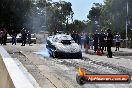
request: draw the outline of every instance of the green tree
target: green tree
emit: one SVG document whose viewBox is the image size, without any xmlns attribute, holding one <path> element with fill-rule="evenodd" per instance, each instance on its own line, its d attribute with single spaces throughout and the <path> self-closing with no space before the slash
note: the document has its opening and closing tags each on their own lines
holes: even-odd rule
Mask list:
<svg viewBox="0 0 132 88">
<path fill-rule="evenodd" d="M 89 24 L 91 24 L 92 33 L 93 31 L 94 33 L 96 29 L 97 30 L 100 25 L 100 19 L 99 19 L 101 15 L 101 10 L 103 6 L 101 5 L 103 4 L 95 3 L 94 4 L 94 5 L 89 12 L 88 16 L 87 17 L 89 21 L 88 20 Z"/>
<path fill-rule="evenodd" d="M 126 19 L 128 18 L 128 21 L 131 25 L 132 21 L 132 11 L 131 13 L 132 9 L 131 7 L 132 1 L 130 0 L 106 0 L 105 1 L 104 5 L 101 11 L 100 21 L 101 25 L 107 28 L 111 28 L 114 33 L 119 32 L 122 34 L 122 38 L 125 38 L 125 35 L 124 35 L 126 27 Z M 127 16 L 127 1 L 128 1 L 129 5 L 129 10 L 128 17 Z M 129 32 L 128 35 L 130 37 L 131 35 Z M 130 29 L 131 28 L 128 29 L 131 33 Z"/>
<path fill-rule="evenodd" d="M 86 23 L 82 21 L 78 20 L 74 20 L 73 22 L 69 24 L 69 30 L 67 31 L 73 32 L 71 31 L 83 32 L 88 30 L 86 29 L 87 27 Z"/>
<path fill-rule="evenodd" d="M 73 12 L 71 6 L 73 5 L 69 2 L 61 1 L 62 2 L 57 2 L 49 3 L 48 10 L 48 25 L 47 23 L 48 27 L 48 30 L 51 31 L 60 30 L 67 31 L 68 29 L 67 30 L 68 26 L 69 18 L 72 19 L 73 17 Z"/>
<path fill-rule="evenodd" d="M 6 28 L 10 33 L 13 28 L 13 30 L 15 29 L 17 30 L 15 31 L 20 31 L 16 29 L 18 29 L 20 28 L 21 29 L 23 26 L 23 24 L 26 20 L 27 12 L 29 11 L 31 2 L 30 0 L 1 0 L 0 7 L 0 19 L 1 17 L 0 21 L 0 25 L 6 27 Z"/>
</svg>

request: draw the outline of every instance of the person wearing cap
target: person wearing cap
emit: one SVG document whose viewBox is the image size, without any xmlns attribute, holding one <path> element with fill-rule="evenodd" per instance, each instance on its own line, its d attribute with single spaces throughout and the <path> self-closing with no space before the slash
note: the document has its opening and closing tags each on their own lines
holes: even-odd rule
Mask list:
<svg viewBox="0 0 132 88">
<path fill-rule="evenodd" d="M 119 31 L 115 36 L 116 48 L 115 52 L 116 51 L 118 50 L 119 52 L 120 43 L 121 37 L 119 33 Z"/>
<path fill-rule="evenodd" d="M 107 56 L 108 58 L 112 58 L 112 53 L 111 48 L 113 44 L 113 36 L 110 29 L 108 29 L 107 32 L 108 33 L 107 36 L 107 49 L 108 55 Z"/>
</svg>

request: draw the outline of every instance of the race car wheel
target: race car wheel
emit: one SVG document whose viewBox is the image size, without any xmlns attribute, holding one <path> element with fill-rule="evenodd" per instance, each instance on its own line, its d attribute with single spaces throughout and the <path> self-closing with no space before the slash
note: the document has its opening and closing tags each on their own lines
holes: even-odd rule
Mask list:
<svg viewBox="0 0 132 88">
<path fill-rule="evenodd" d="M 52 57 L 54 56 L 50 53 L 49 52 L 50 57 Z"/>
<path fill-rule="evenodd" d="M 78 84 L 83 85 L 87 82 L 86 81 L 85 77 L 81 76 L 76 76 L 76 80 Z"/>
<path fill-rule="evenodd" d="M 50 57 L 53 57 L 51 52 L 52 51 L 48 50 L 48 55 L 49 53 Z"/>
<path fill-rule="evenodd" d="M 52 53 L 53 58 L 56 58 L 56 55 L 54 50 Z"/>
</svg>

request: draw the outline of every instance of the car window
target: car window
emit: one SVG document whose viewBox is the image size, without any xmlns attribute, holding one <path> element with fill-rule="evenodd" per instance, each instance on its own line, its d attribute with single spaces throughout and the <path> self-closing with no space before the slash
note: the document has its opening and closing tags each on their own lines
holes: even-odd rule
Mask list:
<svg viewBox="0 0 132 88">
<path fill-rule="evenodd" d="M 65 40 L 71 40 L 73 39 L 69 36 L 63 36 L 62 39 Z"/>
<path fill-rule="evenodd" d="M 52 39 L 53 42 L 57 42 L 58 38 L 54 36 Z"/>
</svg>

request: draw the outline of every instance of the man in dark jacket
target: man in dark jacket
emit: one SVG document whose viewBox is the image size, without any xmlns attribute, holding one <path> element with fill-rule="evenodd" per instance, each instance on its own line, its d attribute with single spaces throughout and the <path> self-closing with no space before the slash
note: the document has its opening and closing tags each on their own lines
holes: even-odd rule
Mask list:
<svg viewBox="0 0 132 88">
<path fill-rule="evenodd" d="M 74 30 L 71 34 L 71 36 L 75 42 L 75 34 Z"/>
<path fill-rule="evenodd" d="M 3 42 L 3 32 L 4 31 L 0 30 L 0 43 L 2 46 Z"/>
<path fill-rule="evenodd" d="M 3 28 L 3 45 L 6 45 L 7 39 L 7 32 L 5 28 Z"/>
<path fill-rule="evenodd" d="M 97 51 L 98 47 L 98 45 L 99 35 L 96 31 L 93 37 L 94 43 L 93 41 L 94 49 L 94 53 Z"/>
<path fill-rule="evenodd" d="M 17 34 L 13 29 L 12 32 L 12 36 L 11 34 L 12 38 L 12 45 L 15 44 L 15 46 L 17 41 L 16 38 Z"/>
<path fill-rule="evenodd" d="M 30 47 L 31 41 L 31 35 L 30 31 L 28 31 L 27 35 L 28 37 L 28 41 Z"/>
<path fill-rule="evenodd" d="M 22 29 L 21 33 L 22 35 L 21 40 L 22 38 L 22 45 L 20 46 L 25 46 L 27 37 L 27 34 L 25 29 Z"/>
<path fill-rule="evenodd" d="M 78 33 L 78 43 L 81 47 L 82 45 L 81 34 L 82 33 Z"/>
<path fill-rule="evenodd" d="M 85 52 L 88 53 L 89 43 L 89 35 L 90 34 L 86 33 L 85 38 Z"/>
<path fill-rule="evenodd" d="M 102 51 L 104 50 L 105 42 L 105 37 L 106 37 L 104 33 L 103 32 L 102 30 L 101 33 L 99 37 L 99 46 L 103 55 L 104 52 Z"/>
<path fill-rule="evenodd" d="M 75 42 L 78 43 L 78 35 L 77 30 L 74 35 L 75 39 Z"/>
<path fill-rule="evenodd" d="M 112 58 L 112 53 L 111 48 L 113 44 L 113 36 L 110 29 L 108 29 L 107 32 L 108 33 L 107 36 L 107 46 L 108 58 Z"/>
</svg>

